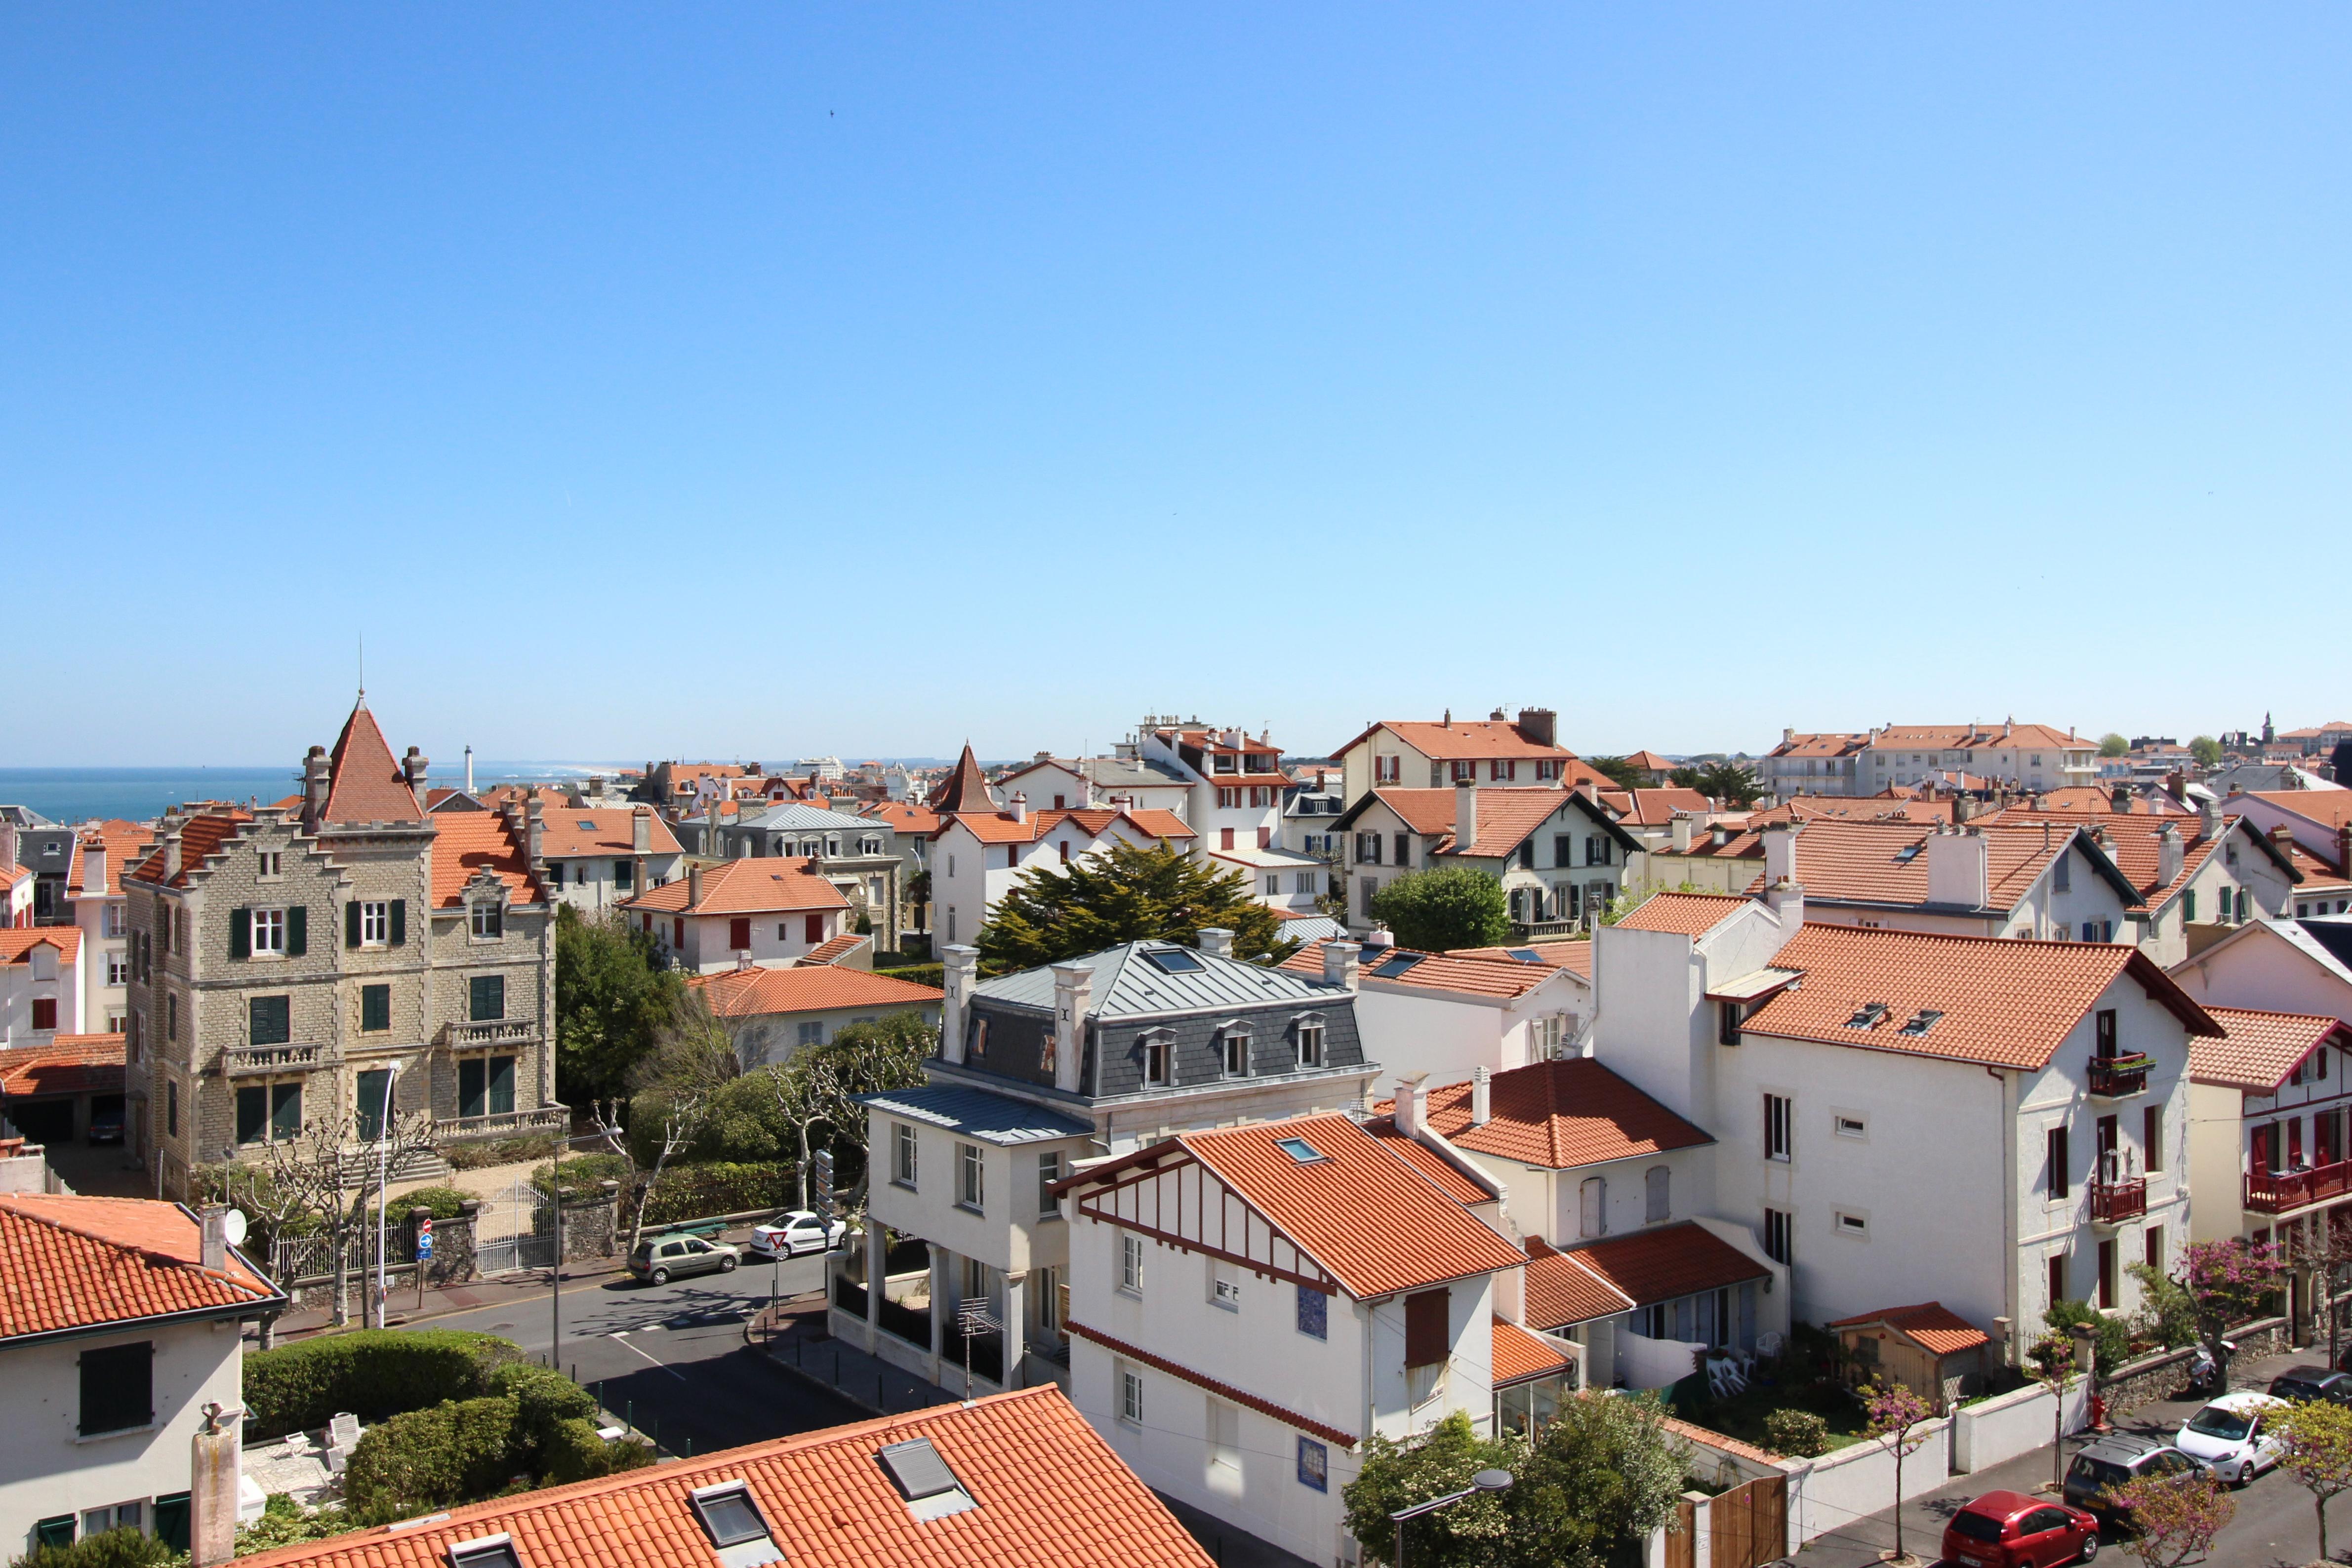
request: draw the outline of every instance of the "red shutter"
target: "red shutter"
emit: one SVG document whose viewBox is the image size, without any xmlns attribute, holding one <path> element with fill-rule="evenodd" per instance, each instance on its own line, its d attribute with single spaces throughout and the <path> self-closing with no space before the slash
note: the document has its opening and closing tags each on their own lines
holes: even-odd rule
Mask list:
<svg viewBox="0 0 2352 1568">
<path fill-rule="evenodd" d="M 1220 849 L 1225 851 L 1232 851 L 1234 847 L 1234 831 L 1231 828 L 1220 829 Z"/>
<path fill-rule="evenodd" d="M 1257 846 L 1262 850 L 1271 848 L 1272 829 L 1262 827 L 1257 830 Z"/>
<path fill-rule="evenodd" d="M 751 921 L 748 918 L 734 918 L 730 921 L 730 947 L 734 950 L 744 950 L 751 947 Z"/>
<path fill-rule="evenodd" d="M 682 952 L 686 940 L 686 923 L 682 916 L 674 918 L 673 946 Z"/>
<path fill-rule="evenodd" d="M 1410 1294 L 1405 1298 L 1406 1320 L 1406 1343 L 1405 1364 L 1409 1368 L 1441 1364 L 1448 1358 L 1448 1291 L 1440 1289 Z"/>
<path fill-rule="evenodd" d="M 810 915 L 804 917 L 804 939 L 811 945 L 821 944 L 824 939 L 824 916 L 821 915 Z"/>
</svg>

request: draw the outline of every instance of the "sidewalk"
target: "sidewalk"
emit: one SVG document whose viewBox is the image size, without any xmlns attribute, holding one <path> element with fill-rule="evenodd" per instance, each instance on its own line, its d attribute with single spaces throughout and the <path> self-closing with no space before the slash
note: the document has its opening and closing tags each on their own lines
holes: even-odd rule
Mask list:
<svg viewBox="0 0 2352 1568">
<path fill-rule="evenodd" d="M 387 1322 L 395 1327 L 481 1308 L 509 1304 L 546 1303 L 551 1291 L 550 1271 L 541 1268 L 457 1284 L 425 1288 L 421 1296 L 414 1288 L 394 1289 L 387 1304 Z M 588 1259 L 562 1266 L 561 1289 L 566 1293 L 601 1288 L 625 1269 L 624 1259 Z M 333 1314 L 328 1306 L 290 1310 L 277 1320 L 274 1337 L 279 1341 L 305 1337 L 332 1327 Z M 364 1326 L 369 1316 L 366 1281 L 354 1278 L 350 1291 L 351 1327 Z"/>
</svg>

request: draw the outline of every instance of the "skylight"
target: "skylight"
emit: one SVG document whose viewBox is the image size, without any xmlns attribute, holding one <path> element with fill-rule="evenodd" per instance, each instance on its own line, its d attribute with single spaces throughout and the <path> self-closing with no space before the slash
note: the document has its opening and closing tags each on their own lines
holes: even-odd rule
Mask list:
<svg viewBox="0 0 2352 1568">
<path fill-rule="evenodd" d="M 1902 1026 L 1899 1031 L 1903 1034 L 1916 1037 L 1926 1035 L 1945 1014 L 1939 1009 L 1923 1009 Z"/>
<path fill-rule="evenodd" d="M 1427 955 L 1419 953 L 1397 953 L 1370 968 L 1370 974 L 1376 977 L 1392 977 L 1403 975 L 1423 960 Z"/>
<path fill-rule="evenodd" d="M 1312 1163 L 1325 1158 L 1307 1139 L 1293 1136 L 1278 1139 L 1276 1145 L 1298 1164 Z"/>
<path fill-rule="evenodd" d="M 1540 955 L 1532 948 L 1520 947 L 1507 950 L 1507 956 L 1514 960 L 1525 963 L 1539 963 L 1543 961 Z"/>
<path fill-rule="evenodd" d="M 520 1568 L 520 1561 L 509 1535 L 502 1533 L 454 1543 L 447 1548 L 447 1558 L 451 1568 Z"/>
<path fill-rule="evenodd" d="M 1165 973 L 1172 975 L 1205 971 L 1205 967 L 1197 955 L 1190 950 L 1179 947 L 1148 949 L 1142 955 L 1146 960 Z"/>
<path fill-rule="evenodd" d="M 1907 865 L 1921 853 L 1925 846 L 1924 841 L 1905 846 L 1895 857 L 1895 863 Z"/>
<path fill-rule="evenodd" d="M 776 1543 L 745 1481 L 736 1479 L 698 1489 L 689 1493 L 689 1502 L 712 1543 L 722 1568 L 759 1568 L 781 1561 L 785 1555 Z"/>
<path fill-rule="evenodd" d="M 910 1513 L 920 1522 L 975 1508 L 976 1504 L 929 1437 L 920 1437 L 883 1447 L 875 1457 L 906 1500 Z"/>
<path fill-rule="evenodd" d="M 597 825 L 594 821 L 588 820 L 580 820 L 577 824 L 580 831 L 593 832 L 597 831 Z"/>
<path fill-rule="evenodd" d="M 1847 1027 L 1865 1030 L 1876 1027 L 1890 1012 L 1889 1005 L 1882 1002 L 1870 1002 L 1863 1005 L 1847 1020 Z"/>
</svg>

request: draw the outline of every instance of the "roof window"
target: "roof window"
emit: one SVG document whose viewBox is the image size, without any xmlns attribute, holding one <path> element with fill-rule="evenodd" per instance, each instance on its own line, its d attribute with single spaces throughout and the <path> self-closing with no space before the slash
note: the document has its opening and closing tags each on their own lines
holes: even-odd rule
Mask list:
<svg viewBox="0 0 2352 1568">
<path fill-rule="evenodd" d="M 580 820 L 577 824 L 579 830 L 583 831 L 593 832 L 597 831 L 597 825 L 594 821 L 588 820 Z"/>
<path fill-rule="evenodd" d="M 1424 959 L 1427 955 L 1409 952 L 1395 954 L 1384 959 L 1370 969 L 1370 974 L 1376 977 L 1394 977 L 1405 974 Z"/>
<path fill-rule="evenodd" d="M 1172 975 L 1204 971 L 1205 967 L 1197 955 L 1189 949 L 1178 947 L 1147 949 L 1142 956 L 1146 960 L 1164 973 Z"/>
<path fill-rule="evenodd" d="M 1292 1136 L 1278 1139 L 1276 1145 L 1297 1163 L 1303 1164 L 1318 1162 L 1325 1158 L 1308 1141 L 1302 1137 Z"/>
<path fill-rule="evenodd" d="M 446 1551 L 450 1568 L 520 1568 L 519 1557 L 509 1533 L 500 1533 L 450 1544 Z"/>
<path fill-rule="evenodd" d="M 977 1505 L 929 1437 L 920 1437 L 883 1447 L 875 1457 L 906 1500 L 910 1513 L 920 1522 L 971 1510 Z"/>
<path fill-rule="evenodd" d="M 1891 1010 L 1888 1004 L 1881 1002 L 1870 1002 L 1861 1006 L 1847 1020 L 1847 1027 L 1866 1030 L 1874 1028 L 1885 1019 Z"/>
<path fill-rule="evenodd" d="M 1507 956 L 1513 960 L 1524 963 L 1539 963 L 1543 962 L 1540 955 L 1533 948 L 1521 947 L 1507 949 Z"/>
<path fill-rule="evenodd" d="M 1940 1009 L 1922 1009 L 1900 1028 L 1899 1032 L 1907 1036 L 1917 1037 L 1925 1036 L 1944 1015 Z"/>
<path fill-rule="evenodd" d="M 735 1479 L 694 1490 L 689 1495 L 690 1504 L 716 1550 L 722 1568 L 755 1568 L 784 1559 L 744 1480 Z"/>
<path fill-rule="evenodd" d="M 1907 865 L 1922 852 L 1925 847 L 1925 840 L 1905 846 L 1895 857 L 1895 863 L 1904 865 Z"/>
</svg>

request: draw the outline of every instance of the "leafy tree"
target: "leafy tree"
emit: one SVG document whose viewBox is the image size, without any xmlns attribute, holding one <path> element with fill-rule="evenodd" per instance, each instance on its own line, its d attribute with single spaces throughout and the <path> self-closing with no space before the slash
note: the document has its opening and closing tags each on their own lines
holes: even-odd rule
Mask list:
<svg viewBox="0 0 2352 1568">
<path fill-rule="evenodd" d="M 2061 1301 L 2053 1302 L 2044 1314 L 2045 1325 L 2064 1334 L 2079 1324 L 2092 1329 L 2095 1342 L 2095 1366 L 2103 1373 L 2121 1364 L 2129 1355 L 2131 1333 L 2130 1324 L 2123 1318 L 2107 1315 L 2084 1301 Z"/>
<path fill-rule="evenodd" d="M 662 968 L 658 947 L 651 934 L 630 926 L 619 914 L 592 921 L 567 904 L 558 910 L 556 940 L 557 1053 L 558 1097 L 569 1104 L 626 1093 L 632 1076 L 686 1000 L 686 988 L 678 974 Z"/>
<path fill-rule="evenodd" d="M 1517 1437 L 1486 1438 L 1477 1435 L 1465 1414 L 1456 1411 L 1409 1443 L 1376 1435 L 1370 1438 L 1358 1479 L 1342 1490 L 1349 1527 L 1369 1558 L 1391 1563 L 1395 1533 L 1391 1513 L 1429 1499 L 1470 1488 L 1472 1476 L 1483 1469 L 1502 1469 L 1517 1473 L 1527 1463 L 1528 1447 Z M 1517 1487 L 1507 1493 L 1477 1493 L 1451 1507 L 1406 1522 L 1406 1556 L 1414 1568 L 1480 1568 L 1499 1560 L 1515 1529 L 1509 1505 L 1516 1500 Z"/>
<path fill-rule="evenodd" d="M 2128 1511 L 2131 1527 L 2119 1544 L 2151 1568 L 2177 1568 L 2208 1560 L 2215 1539 L 2234 1515 L 2235 1501 L 2210 1474 L 2201 1470 L 2170 1476 L 2149 1476 L 2105 1490 L 2104 1496 L 2113 1505 Z"/>
<path fill-rule="evenodd" d="M 1904 1460 L 1926 1442 L 1926 1435 L 1917 1429 L 1936 1414 L 1928 1399 L 1901 1383 L 1886 1383 L 1874 1375 L 1860 1393 L 1867 1421 L 1866 1433 L 1895 1455 L 1895 1563 L 1912 1561 L 1904 1548 L 1902 1511 Z"/>
<path fill-rule="evenodd" d="M 2284 1270 L 2275 1243 L 2251 1244 L 2236 1237 L 2190 1244 L 2180 1253 L 2179 1281 L 2192 1304 L 2197 1336 L 2214 1364 L 2218 1386 L 2228 1387 L 2230 1352 L 2223 1336 L 2231 1325 L 2255 1315 L 2263 1299 L 2279 1289 L 2284 1279 Z"/>
<path fill-rule="evenodd" d="M 2146 1263 L 2134 1263 L 2126 1267 L 2126 1273 L 2140 1286 L 2140 1304 L 2130 1319 L 2130 1334 L 2171 1349 L 2191 1344 L 2197 1337 L 2194 1302 L 2183 1286 Z"/>
<path fill-rule="evenodd" d="M 1696 789 L 1710 798 L 1722 800 L 1729 807 L 1746 809 L 1763 794 L 1763 786 L 1752 769 L 1745 765 L 1726 760 L 1675 769 L 1669 779 L 1675 787 Z"/>
<path fill-rule="evenodd" d="M 86 1535 L 67 1546 L 39 1545 L 11 1560 L 11 1568 L 164 1568 L 187 1562 L 186 1555 L 176 1552 L 159 1538 L 150 1536 L 133 1525 Z"/>
<path fill-rule="evenodd" d="M 2352 1489 L 2352 1409 L 2325 1399 L 2295 1402 L 2270 1419 L 2270 1430 L 2284 1446 L 2281 1466 L 2312 1492 L 2315 1509 L 2321 1563 L 2333 1561 L 2328 1547 L 2326 1504 L 2334 1496 Z"/>
<path fill-rule="evenodd" d="M 2129 743 L 2124 736 L 2111 732 L 2102 737 L 2099 747 L 2099 755 L 2103 758 L 2122 758 L 2129 752 Z"/>
<path fill-rule="evenodd" d="M 1402 946 L 1439 953 L 1455 948 L 1496 946 L 1509 940 L 1508 902 L 1499 882 L 1486 872 L 1458 866 L 1407 873 L 1383 885 L 1371 901 L 1370 914 L 1386 924 Z"/>
<path fill-rule="evenodd" d="M 831 1147 L 836 1159 L 836 1180 L 861 1190 L 866 1166 L 867 1116 L 858 1095 L 919 1086 L 927 1081 L 923 1063 L 938 1048 L 938 1030 L 911 1010 L 845 1027 L 827 1043 L 797 1053 L 782 1065 L 762 1069 L 753 1079 L 790 1142 L 784 1152 L 794 1158 L 803 1205 L 809 1203 L 809 1171 L 814 1148 Z M 845 1155 L 855 1157 L 855 1170 L 846 1167 Z"/>
<path fill-rule="evenodd" d="M 998 971 L 1042 967 L 1136 940 L 1156 939 L 1196 946 L 1201 929 L 1220 926 L 1234 932 L 1234 953 L 1255 962 L 1276 963 L 1297 950 L 1297 941 L 1284 937 L 1273 911 L 1255 902 L 1247 877 L 1238 871 L 1221 872 L 1179 849 L 1159 842 L 1147 846 L 1116 843 L 1108 851 L 1059 866 L 1039 865 L 1023 873 L 977 935 L 982 963 Z"/>
<path fill-rule="evenodd" d="M 1587 766 L 1626 789 L 1647 787 L 1648 772 L 1634 765 L 1625 757 L 1588 757 L 1581 759 Z"/>
<path fill-rule="evenodd" d="M 2197 736 L 2189 742 L 2189 748 L 2194 759 L 2200 768 L 2210 768 L 2219 767 L 2223 758 L 2222 748 L 2217 739 L 2210 736 Z"/>
<path fill-rule="evenodd" d="M 2025 1371 L 2054 1396 L 2053 1491 L 2063 1488 L 2066 1396 L 2076 1380 L 2074 1346 L 2069 1335 L 2055 1331 L 2044 1334 L 2027 1353 Z"/>
<path fill-rule="evenodd" d="M 1651 1531 L 1675 1519 L 1677 1500 L 1687 1482 L 1687 1457 L 1664 1428 L 1665 1406 L 1656 1395 L 1580 1396 L 1567 1400 L 1542 1432 L 1507 1499 L 1512 1520 L 1508 1551 L 1502 1560 L 1515 1568 L 1617 1568 L 1638 1563 Z"/>
</svg>

